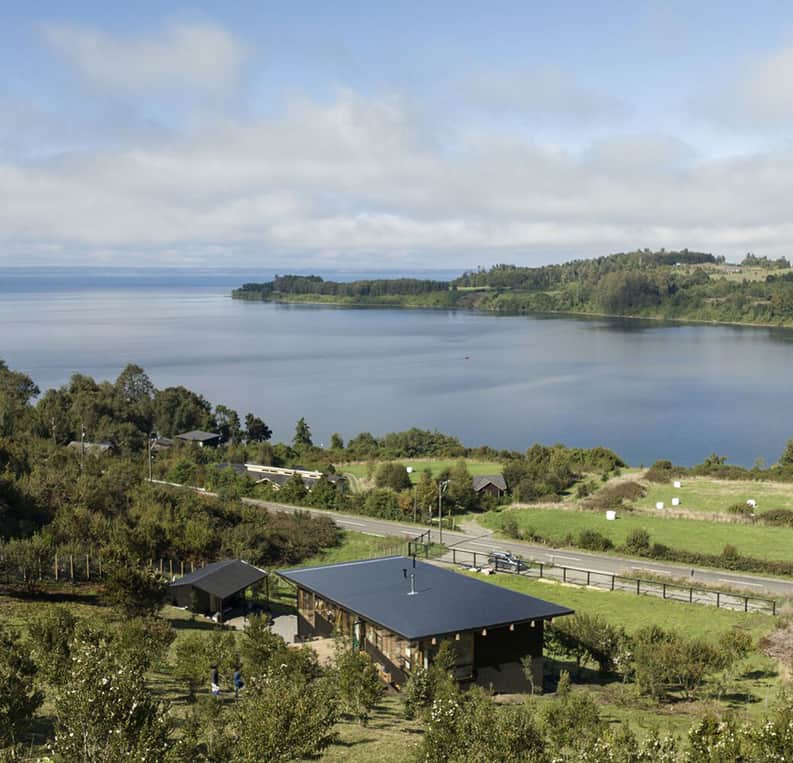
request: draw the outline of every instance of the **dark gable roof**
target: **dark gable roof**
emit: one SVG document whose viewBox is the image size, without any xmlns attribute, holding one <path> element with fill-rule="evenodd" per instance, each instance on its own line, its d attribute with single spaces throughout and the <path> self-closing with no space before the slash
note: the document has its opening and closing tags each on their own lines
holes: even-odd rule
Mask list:
<svg viewBox="0 0 793 763">
<path fill-rule="evenodd" d="M 202 568 L 188 574 L 171 583 L 171 587 L 191 586 L 221 598 L 226 598 L 266 577 L 267 572 L 259 569 L 241 560 L 227 560 L 209 564 Z"/>
<path fill-rule="evenodd" d="M 199 442 L 208 441 L 221 438 L 219 433 L 213 433 L 200 430 L 191 430 L 191 431 L 176 435 L 176 439 Z"/>
<path fill-rule="evenodd" d="M 412 559 L 398 556 L 307 568 L 279 571 L 282 577 L 368 620 L 410 640 L 571 614 L 572 610 L 423 562 L 417 562 L 414 570 Z M 403 568 L 415 573 L 416 595 L 409 595 L 410 581 L 404 577 Z"/>
<path fill-rule="evenodd" d="M 473 477 L 473 481 L 472 486 L 474 491 L 478 492 L 489 484 L 492 484 L 499 489 L 503 491 L 507 491 L 507 485 L 502 475 L 482 475 Z"/>
</svg>

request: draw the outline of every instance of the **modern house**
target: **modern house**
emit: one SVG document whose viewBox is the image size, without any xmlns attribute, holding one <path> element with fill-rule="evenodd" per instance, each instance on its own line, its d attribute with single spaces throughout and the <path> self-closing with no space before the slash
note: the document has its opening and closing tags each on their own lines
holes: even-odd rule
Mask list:
<svg viewBox="0 0 793 763">
<path fill-rule="evenodd" d="M 298 619 L 298 638 L 328 637 L 336 630 L 351 637 L 355 645 L 369 653 L 385 681 L 397 687 L 403 686 L 412 672 L 419 666 L 428 667 L 433 661 L 443 640 L 452 642 L 456 656 L 455 677 L 462 682 L 475 682 L 499 691 L 524 691 L 530 688 L 520 660 L 529 657 L 534 687 L 541 687 L 543 671 L 543 629 L 545 621 L 573 613 L 570 609 L 407 557 L 395 556 L 383 558 L 280 571 L 279 575 L 297 587 Z"/>
<path fill-rule="evenodd" d="M 474 476 L 472 483 L 473 490 L 478 494 L 489 494 L 499 498 L 507 492 L 507 486 L 503 476 L 499 475 L 488 475 Z"/>
<path fill-rule="evenodd" d="M 226 560 L 206 565 L 172 582 L 169 587 L 169 599 L 174 605 L 188 608 L 197 613 L 212 615 L 219 613 L 222 621 L 224 613 L 243 606 L 245 590 L 267 577 L 267 572 L 241 560 Z"/>
<path fill-rule="evenodd" d="M 323 475 L 320 471 L 295 468 L 293 469 L 249 463 L 242 464 L 226 463 L 217 464 L 218 469 L 231 468 L 239 474 L 246 476 L 256 483 L 270 483 L 276 491 L 285 485 L 294 474 L 300 475 L 306 488 L 309 492 Z M 342 488 L 346 481 L 343 476 L 335 474 L 325 474 L 326 479 Z"/>
<path fill-rule="evenodd" d="M 191 431 L 176 435 L 174 439 L 184 442 L 194 443 L 201 447 L 213 447 L 219 445 L 221 440 L 221 435 L 218 433 L 213 433 L 200 430 L 191 430 Z"/>
</svg>

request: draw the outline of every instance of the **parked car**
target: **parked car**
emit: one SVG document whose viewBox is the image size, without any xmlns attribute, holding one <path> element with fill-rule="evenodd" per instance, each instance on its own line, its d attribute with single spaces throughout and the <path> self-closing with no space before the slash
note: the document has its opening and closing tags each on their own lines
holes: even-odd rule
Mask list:
<svg viewBox="0 0 793 763">
<path fill-rule="evenodd" d="M 508 552 L 491 552 L 488 557 L 488 562 L 494 570 L 498 571 L 517 572 L 525 571 L 529 569 L 529 565 L 519 558 Z"/>
</svg>

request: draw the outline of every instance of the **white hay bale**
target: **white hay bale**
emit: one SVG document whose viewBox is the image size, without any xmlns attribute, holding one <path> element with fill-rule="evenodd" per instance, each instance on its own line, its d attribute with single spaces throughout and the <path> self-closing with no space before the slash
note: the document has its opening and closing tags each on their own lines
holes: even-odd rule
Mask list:
<svg viewBox="0 0 793 763">
<path fill-rule="evenodd" d="M 680 504 L 680 498 L 678 497 L 673 497 L 672 500 L 672 506 L 679 506 Z"/>
<path fill-rule="evenodd" d="M 681 481 L 677 480 L 673 482 L 673 486 L 678 489 L 682 487 Z"/>
<path fill-rule="evenodd" d="M 615 520 L 616 518 L 616 511 L 614 510 L 607 510 L 606 513 L 606 520 L 611 521 Z"/>
<path fill-rule="evenodd" d="M 748 499 L 746 502 L 747 505 L 752 508 L 756 508 L 757 504 L 756 500 L 752 499 Z"/>
<path fill-rule="evenodd" d="M 657 502 L 655 505 L 656 509 L 664 509 L 664 502 Z"/>
</svg>

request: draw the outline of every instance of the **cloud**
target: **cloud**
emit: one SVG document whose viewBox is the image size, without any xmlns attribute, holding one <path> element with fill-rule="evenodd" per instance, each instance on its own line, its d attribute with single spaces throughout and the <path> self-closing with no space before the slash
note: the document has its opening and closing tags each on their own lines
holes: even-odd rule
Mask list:
<svg viewBox="0 0 793 763">
<path fill-rule="evenodd" d="M 308 264 L 454 267 L 508 260 L 541 263 L 573 256 L 590 256 L 642 246 L 691 247 L 736 256 L 750 250 L 771 255 L 788 254 L 793 246 L 789 189 L 793 184 L 793 152 L 781 151 L 706 160 L 675 138 L 657 134 L 616 136 L 578 151 L 531 142 L 518 133 L 471 127 L 451 133 L 437 129 L 400 96 L 373 97 L 343 90 L 326 103 L 304 98 L 291 101 L 283 111 L 264 118 L 233 118 L 167 136 L 31 161 L 0 162 L 0 261 L 23 265 L 27 258 L 89 262 L 99 258 L 119 264 L 202 262 L 209 264 Z"/>
<path fill-rule="evenodd" d="M 690 107 L 694 113 L 716 122 L 735 128 L 783 128 L 787 131 L 793 118 L 793 44 L 746 62 L 742 70 L 728 77 L 722 85 L 710 91 L 702 91 L 690 100 Z"/>
<path fill-rule="evenodd" d="M 65 24 L 48 24 L 43 27 L 44 38 L 49 46 L 64 60 L 90 81 L 103 88 L 131 93 L 138 93 L 161 89 L 184 88 L 220 95 L 237 84 L 246 54 L 245 47 L 223 28 L 208 22 L 171 23 L 153 37 L 117 37 L 92 28 Z"/>
<path fill-rule="evenodd" d="M 480 72 L 471 78 L 465 89 L 474 104 L 498 114 L 510 114 L 557 122 L 561 120 L 575 122 L 585 121 L 589 122 L 620 119 L 626 116 L 629 110 L 626 104 L 617 97 L 599 89 L 588 87 L 561 69 L 552 67 L 540 67 L 535 69 L 508 72 L 498 71 Z"/>
</svg>

